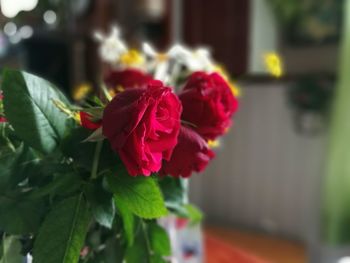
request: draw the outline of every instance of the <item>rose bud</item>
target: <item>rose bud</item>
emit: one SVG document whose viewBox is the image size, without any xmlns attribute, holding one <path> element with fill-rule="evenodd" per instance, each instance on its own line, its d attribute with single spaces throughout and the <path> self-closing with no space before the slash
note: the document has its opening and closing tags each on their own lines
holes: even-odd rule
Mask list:
<svg viewBox="0 0 350 263">
<path fill-rule="evenodd" d="M 193 128 L 203 137 L 207 140 L 213 140 L 220 135 L 224 134 L 231 124 L 231 118 L 238 108 L 238 101 L 233 94 L 227 82 L 217 73 L 208 74 L 203 72 L 196 72 L 191 75 L 179 97 L 183 106 L 183 113 L 181 118 L 185 121 L 193 125 Z"/>
<path fill-rule="evenodd" d="M 101 121 L 97 121 L 95 122 L 91 119 L 92 117 L 89 113 L 83 112 L 81 111 L 79 112 L 80 116 L 81 125 L 85 128 L 91 130 L 95 130 L 101 127 Z"/>
<path fill-rule="evenodd" d="M 3 116 L 0 115 L 0 123 L 4 123 L 7 122 L 7 119 Z M 0 92 L 0 102 L 1 103 L 3 102 L 2 101 L 4 97 L 1 91 Z M 0 103 L 0 110 L 2 109 L 2 103 L 1 105 Z"/>
<path fill-rule="evenodd" d="M 169 160 L 176 144 L 180 128 L 180 117 L 182 110 L 180 101 L 170 88 L 166 87 L 159 81 L 151 81 L 145 88 L 139 88 L 129 89 L 117 95 L 105 108 L 102 123 L 103 133 L 109 140 L 113 148 L 119 155 L 130 175 L 134 176 L 139 175 L 149 176 L 153 172 L 157 172 L 161 168 L 162 160 Z"/>
<path fill-rule="evenodd" d="M 195 131 L 193 129 L 182 126 L 180 132 L 178 139 L 178 144 L 177 144 L 169 161 L 163 161 L 163 165 L 160 173 L 163 175 L 170 175 L 174 177 L 184 177 L 186 178 L 191 176 L 192 172 L 199 172 L 203 171 L 206 167 L 208 163 L 215 155 L 213 151 L 209 149 L 207 144 L 205 140 Z"/>
<path fill-rule="evenodd" d="M 142 87 L 146 85 L 151 79 L 152 81 L 152 77 L 141 71 L 136 69 L 127 69 L 123 70 L 113 70 L 107 73 L 104 80 L 107 87 L 117 92 L 130 88 Z"/>
</svg>

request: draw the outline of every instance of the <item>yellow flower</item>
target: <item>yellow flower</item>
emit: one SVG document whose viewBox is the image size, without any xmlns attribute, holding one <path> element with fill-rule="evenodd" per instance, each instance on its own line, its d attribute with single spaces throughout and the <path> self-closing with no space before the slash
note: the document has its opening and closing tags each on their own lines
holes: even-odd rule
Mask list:
<svg viewBox="0 0 350 263">
<path fill-rule="evenodd" d="M 276 53 L 274 52 L 269 52 L 264 54 L 264 59 L 265 65 L 269 73 L 273 76 L 277 78 L 280 78 L 283 74 L 283 65 L 281 57 Z"/>
<path fill-rule="evenodd" d="M 208 146 L 210 149 L 217 148 L 220 146 L 220 141 L 218 140 L 209 140 L 208 142 Z"/>
<path fill-rule="evenodd" d="M 144 57 L 143 56 L 139 51 L 134 49 L 130 49 L 125 53 L 121 55 L 120 62 L 122 65 L 129 66 L 135 66 L 142 65 L 145 61 Z"/>
<path fill-rule="evenodd" d="M 85 98 L 92 90 L 92 86 L 90 84 L 86 83 L 83 83 L 74 87 L 72 92 L 72 96 L 75 101 L 79 101 Z"/>
</svg>

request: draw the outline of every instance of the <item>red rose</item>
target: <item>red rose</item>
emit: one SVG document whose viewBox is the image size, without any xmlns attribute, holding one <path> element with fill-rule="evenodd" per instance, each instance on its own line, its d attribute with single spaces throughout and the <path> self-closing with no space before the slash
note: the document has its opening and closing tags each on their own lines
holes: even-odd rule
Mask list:
<svg viewBox="0 0 350 263">
<path fill-rule="evenodd" d="M 180 128 L 180 117 L 182 109 L 180 101 L 170 88 L 166 87 L 159 81 L 151 81 L 145 88 L 139 88 L 129 89 L 117 95 L 105 108 L 102 122 L 103 134 L 107 137 L 111 144 L 113 149 L 117 152 L 125 165 L 130 175 L 134 176 L 139 175 L 149 176 L 152 172 L 157 172 L 161 168 L 162 160 L 169 160 L 174 148 L 177 143 L 177 139 Z"/>
<path fill-rule="evenodd" d="M 85 129 L 95 130 L 101 127 L 101 121 L 94 122 L 91 118 L 93 117 L 88 113 L 84 112 L 81 111 L 80 113 L 79 111 L 81 124 Z"/>
<path fill-rule="evenodd" d="M 183 90 L 179 95 L 181 101 L 183 106 L 183 110 L 182 119 L 194 125 L 194 129 L 202 136 L 206 139 L 214 140 L 218 136 L 224 134 L 226 130 L 231 124 L 231 117 L 238 107 L 238 101 L 234 96 L 227 82 L 217 73 L 208 74 L 203 72 L 196 72 L 191 75 Z"/>
<path fill-rule="evenodd" d="M 122 71 L 115 70 L 108 72 L 104 80 L 107 86 L 108 87 L 112 89 L 117 89 L 120 87 L 124 89 L 139 87 L 142 87 L 146 85 L 151 79 L 152 81 L 152 77 L 139 70 L 135 69 L 128 69 L 124 70 L 120 70 Z"/>
<path fill-rule="evenodd" d="M 209 161 L 215 156 L 214 152 L 209 149 L 206 142 L 198 133 L 191 129 L 186 127 L 182 126 L 179 133 L 178 142 L 169 161 L 163 161 L 163 164 L 161 172 L 162 175 L 170 175 L 176 177 L 182 176 L 186 178 L 190 176 L 193 171 L 198 172 L 203 171 L 206 167 Z"/>
</svg>

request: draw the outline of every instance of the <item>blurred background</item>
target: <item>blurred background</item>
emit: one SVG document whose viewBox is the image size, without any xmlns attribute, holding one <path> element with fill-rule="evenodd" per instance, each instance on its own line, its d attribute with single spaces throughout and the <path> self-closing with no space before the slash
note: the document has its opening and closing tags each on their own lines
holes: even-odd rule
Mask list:
<svg viewBox="0 0 350 263">
<path fill-rule="evenodd" d="M 215 235 L 226 243 L 268 262 L 285 263 L 320 262 L 349 262 L 350 250 L 343 241 L 340 245 L 331 245 L 327 238 L 322 238 L 324 229 L 322 211 L 326 172 L 328 136 L 331 122 L 329 117 L 339 69 L 338 62 L 342 33 L 344 1 L 336 0 L 305 1 L 285 0 L 73 0 L 0 0 L 0 69 L 7 67 L 24 69 L 42 76 L 57 84 L 69 95 L 75 87 L 87 83 L 97 88 L 103 68 L 97 54 L 97 46 L 92 33 L 97 30 L 108 32 L 111 25 L 116 23 L 121 26 L 123 35 L 132 46 L 139 48 L 141 41 L 148 40 L 160 50 L 165 50 L 171 43 L 184 43 L 190 47 L 205 46 L 212 48 L 214 58 L 225 66 L 230 74 L 236 79 L 241 89 L 241 105 L 233 127 L 220 144 L 216 158 L 204 174 L 192 176 L 191 185 L 191 198 L 206 214 L 205 226 L 208 234 Z"/>
</svg>

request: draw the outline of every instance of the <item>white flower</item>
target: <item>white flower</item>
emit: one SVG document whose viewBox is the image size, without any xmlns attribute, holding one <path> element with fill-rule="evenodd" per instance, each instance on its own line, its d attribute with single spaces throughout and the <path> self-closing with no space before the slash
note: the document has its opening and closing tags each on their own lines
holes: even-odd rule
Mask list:
<svg viewBox="0 0 350 263">
<path fill-rule="evenodd" d="M 170 57 L 174 58 L 177 62 L 185 66 L 190 71 L 212 71 L 214 68 L 214 63 L 209 50 L 205 48 L 199 48 L 195 50 L 192 50 L 180 45 L 176 45 L 168 52 L 170 53 Z"/>
<path fill-rule="evenodd" d="M 160 80 L 166 83 L 169 81 L 170 76 L 168 70 L 169 72 L 169 58 L 168 53 L 160 53 L 155 50 L 151 45 L 147 43 L 143 43 L 142 49 L 145 54 L 150 60 L 151 61 L 147 64 L 150 69 L 154 69 L 154 78 L 158 80 Z"/>
<path fill-rule="evenodd" d="M 108 63 L 115 64 L 117 64 L 119 60 L 121 55 L 127 52 L 127 47 L 123 40 L 120 37 L 120 30 L 115 26 L 113 26 L 109 35 L 105 35 L 100 32 L 95 32 L 94 36 L 96 40 L 98 40 L 100 43 L 99 53 L 102 60 Z"/>
</svg>

